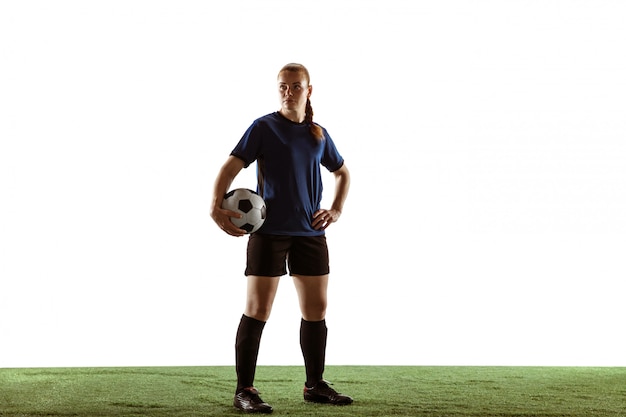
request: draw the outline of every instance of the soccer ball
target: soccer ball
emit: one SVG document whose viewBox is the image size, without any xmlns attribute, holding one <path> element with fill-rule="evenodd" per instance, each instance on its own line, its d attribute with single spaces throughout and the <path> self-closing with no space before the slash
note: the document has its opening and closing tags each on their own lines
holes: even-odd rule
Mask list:
<svg viewBox="0 0 626 417">
<path fill-rule="evenodd" d="M 242 218 L 231 217 L 232 223 L 250 234 L 256 232 L 264 223 L 266 216 L 266 206 L 262 197 L 254 191 L 244 188 L 239 188 L 231 190 L 225 195 L 221 208 L 231 210 L 242 214 Z"/>
</svg>

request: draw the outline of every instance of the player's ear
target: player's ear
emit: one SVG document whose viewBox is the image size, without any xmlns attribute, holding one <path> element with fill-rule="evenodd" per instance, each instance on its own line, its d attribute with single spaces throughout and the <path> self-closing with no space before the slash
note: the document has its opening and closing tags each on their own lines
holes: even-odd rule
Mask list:
<svg viewBox="0 0 626 417">
<path fill-rule="evenodd" d="M 308 86 L 308 91 L 307 98 L 310 98 L 311 94 L 312 94 L 313 86 L 311 85 Z"/>
</svg>

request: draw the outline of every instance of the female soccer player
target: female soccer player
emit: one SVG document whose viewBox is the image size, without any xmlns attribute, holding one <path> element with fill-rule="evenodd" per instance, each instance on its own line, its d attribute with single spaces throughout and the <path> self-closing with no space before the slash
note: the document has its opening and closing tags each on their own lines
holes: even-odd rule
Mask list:
<svg viewBox="0 0 626 417">
<path fill-rule="evenodd" d="M 329 258 L 325 235 L 325 230 L 340 217 L 350 184 L 350 174 L 333 141 L 326 130 L 314 122 L 310 98 L 312 91 L 308 70 L 302 64 L 288 64 L 279 71 L 277 87 L 281 106 L 279 111 L 260 117 L 249 127 L 220 170 L 214 184 L 211 216 L 220 228 L 230 235 L 241 236 L 246 232 L 234 225 L 229 218 L 239 214 L 221 208 L 223 197 L 240 171 L 257 161 L 257 191 L 266 200 L 267 214 L 263 226 L 248 238 L 246 274 L 248 280 L 246 306 L 237 331 L 235 344 L 237 383 L 234 406 L 246 412 L 271 413 L 273 408 L 261 399 L 253 383 L 262 331 L 269 317 L 278 286 L 280 277 L 287 273 L 287 266 L 295 284 L 302 315 L 300 341 L 306 372 L 304 395 L 306 401 L 344 405 L 352 403 L 352 398 L 338 393 L 323 380 L 327 334 L 325 319 L 329 273 Z M 320 208 L 322 193 L 321 165 L 333 173 L 335 178 L 334 198 L 329 209 Z"/>
</svg>

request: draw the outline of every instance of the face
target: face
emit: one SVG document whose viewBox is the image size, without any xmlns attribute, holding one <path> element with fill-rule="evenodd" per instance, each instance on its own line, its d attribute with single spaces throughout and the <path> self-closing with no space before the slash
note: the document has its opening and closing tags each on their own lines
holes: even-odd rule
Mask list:
<svg viewBox="0 0 626 417">
<path fill-rule="evenodd" d="M 312 88 L 308 83 L 305 74 L 300 72 L 284 71 L 278 75 L 278 91 L 282 109 L 289 111 L 299 111 L 304 112 L 307 99 L 311 96 Z"/>
</svg>

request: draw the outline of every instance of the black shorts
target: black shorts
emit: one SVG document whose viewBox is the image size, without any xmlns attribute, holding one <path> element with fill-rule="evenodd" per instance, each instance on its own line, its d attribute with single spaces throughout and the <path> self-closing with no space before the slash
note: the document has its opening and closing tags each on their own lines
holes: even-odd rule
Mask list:
<svg viewBox="0 0 626 417">
<path fill-rule="evenodd" d="M 287 273 L 286 265 L 288 266 L 290 275 L 303 275 L 314 276 L 325 275 L 329 273 L 329 254 L 325 236 L 292 236 L 268 235 L 255 233 L 250 235 L 247 248 L 247 263 L 245 275 L 270 276 L 281 276 Z"/>
</svg>

